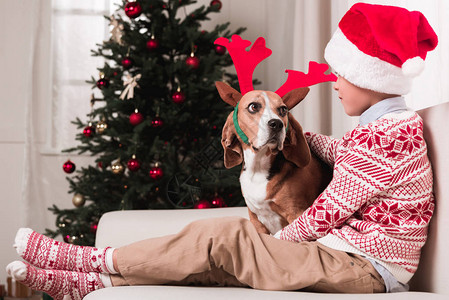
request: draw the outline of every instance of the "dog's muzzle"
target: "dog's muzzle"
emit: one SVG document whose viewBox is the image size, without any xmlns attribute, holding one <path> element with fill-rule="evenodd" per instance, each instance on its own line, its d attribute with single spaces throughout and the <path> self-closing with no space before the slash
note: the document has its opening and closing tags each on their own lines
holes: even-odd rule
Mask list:
<svg viewBox="0 0 449 300">
<path fill-rule="evenodd" d="M 272 133 L 276 133 L 280 132 L 283 128 L 283 122 L 281 120 L 277 119 L 272 119 L 268 121 L 268 126 L 270 130 Z"/>
<path fill-rule="evenodd" d="M 269 136 L 266 142 L 266 144 L 272 145 L 276 145 L 276 147 L 280 147 L 282 149 L 283 140 L 281 136 L 282 136 L 282 131 L 284 127 L 284 125 L 282 121 L 278 119 L 272 119 L 267 122 L 269 132 Z"/>
</svg>

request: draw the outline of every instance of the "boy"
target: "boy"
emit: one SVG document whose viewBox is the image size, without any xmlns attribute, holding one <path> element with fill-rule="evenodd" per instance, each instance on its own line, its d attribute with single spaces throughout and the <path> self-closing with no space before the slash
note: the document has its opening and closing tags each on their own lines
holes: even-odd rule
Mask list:
<svg viewBox="0 0 449 300">
<path fill-rule="evenodd" d="M 29 229 L 20 229 L 16 237 L 15 246 L 20 256 L 30 263 L 13 262 L 6 268 L 13 277 L 35 289 L 41 289 L 58 299 L 68 296 L 78 300 L 91 291 L 108 286 L 150 284 L 189 284 L 247 286 L 260 289 L 360 293 L 403 291 L 418 266 L 420 251 L 426 240 L 428 224 L 433 213 L 432 174 L 422 134 L 422 121 L 418 115 L 406 108 L 402 95 L 409 91 L 412 77 L 419 73 L 427 52 L 437 47 L 437 37 L 422 14 L 395 7 L 363 4 L 354 5 L 343 17 L 336 32 L 326 48 L 325 58 L 340 76 L 334 86 L 348 115 L 360 117 L 360 125 L 339 140 L 316 134 L 306 134 L 310 146 L 322 159 L 334 167 L 333 180 L 307 211 L 273 237 L 258 233 L 248 220 L 240 218 L 226 218 L 193 222 L 177 235 L 141 241 L 118 249 L 82 247 L 56 242 Z"/>
</svg>

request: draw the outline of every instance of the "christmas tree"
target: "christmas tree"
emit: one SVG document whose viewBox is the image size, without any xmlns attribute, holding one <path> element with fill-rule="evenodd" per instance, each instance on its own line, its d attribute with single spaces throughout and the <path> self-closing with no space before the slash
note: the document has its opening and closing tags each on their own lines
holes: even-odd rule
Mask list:
<svg viewBox="0 0 449 300">
<path fill-rule="evenodd" d="M 82 245 L 93 245 L 97 223 L 102 214 L 109 211 L 125 209 L 198 208 L 244 205 L 238 181 L 239 168 L 227 170 L 223 165 L 223 151 L 220 143 L 222 127 L 230 110 L 229 106 L 220 99 L 214 85 L 214 81 L 225 81 L 237 88 L 237 77 L 225 71 L 232 63 L 223 46 L 213 44 L 218 37 L 229 37 L 242 31 L 230 32 L 228 23 L 216 26 L 212 31 L 201 30 L 201 22 L 208 20 L 211 13 L 219 13 L 222 3 L 218 0 L 211 1 L 210 6 L 202 6 L 187 15 L 185 7 L 196 2 L 191 0 L 147 0 L 138 2 L 125 1 L 113 16 L 107 17 L 112 27 L 110 40 L 99 44 L 93 55 L 105 57 L 104 67 L 99 68 L 100 76 L 87 81 L 96 89 L 100 89 L 102 96 L 89 99 L 92 109 L 87 123 L 78 118 L 73 122 L 81 131 L 76 137 L 80 145 L 65 151 L 69 153 L 87 153 L 95 157 L 95 164 L 75 171 L 75 163 L 69 160 L 62 166 L 66 173 L 74 173 L 68 177 L 74 209 L 60 209 L 55 205 L 50 209 L 56 216 L 57 230 L 47 230 L 47 235 L 54 237 L 61 234 L 66 242 Z"/>
</svg>

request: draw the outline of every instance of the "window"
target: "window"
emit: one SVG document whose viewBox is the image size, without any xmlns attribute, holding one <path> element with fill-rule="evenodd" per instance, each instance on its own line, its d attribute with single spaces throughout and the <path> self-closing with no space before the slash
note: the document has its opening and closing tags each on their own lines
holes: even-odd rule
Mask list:
<svg viewBox="0 0 449 300">
<path fill-rule="evenodd" d="M 109 39 L 110 34 L 109 21 L 104 16 L 110 16 L 117 8 L 118 0 L 78 1 L 63 0 L 53 1 L 52 24 L 52 74 L 52 99 L 48 101 L 49 105 L 48 110 L 47 140 L 43 152 L 45 154 L 60 154 L 63 149 L 76 146 L 78 142 L 74 139 L 79 130 L 71 122 L 78 117 L 82 120 L 87 122 L 87 113 L 91 111 L 90 102 L 92 92 L 97 97 L 102 97 L 101 92 L 96 89 L 92 90 L 90 84 L 86 83 L 92 76 L 99 78 L 98 68 L 104 66 L 104 59 L 100 57 L 91 57 L 91 50 L 97 48 L 96 44 Z"/>
</svg>

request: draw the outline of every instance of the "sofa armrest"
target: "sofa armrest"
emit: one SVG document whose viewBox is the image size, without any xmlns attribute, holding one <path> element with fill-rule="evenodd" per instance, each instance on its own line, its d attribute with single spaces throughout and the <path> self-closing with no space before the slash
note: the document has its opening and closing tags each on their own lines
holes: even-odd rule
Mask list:
<svg viewBox="0 0 449 300">
<path fill-rule="evenodd" d="M 436 205 L 434 214 L 430 223 L 427 243 L 422 250 L 422 253 L 418 269 L 409 286 L 414 290 L 434 292 L 449 295 L 449 257 L 446 252 L 449 247 L 449 240 L 447 237 L 447 230 L 449 227 L 449 171 L 449 136 L 446 131 L 449 125 L 449 101 L 436 106 L 431 107 L 418 111 L 424 122 L 424 135 L 428 148 L 428 153 L 432 166 L 434 178 L 434 192 Z"/>
<path fill-rule="evenodd" d="M 201 219 L 231 216 L 240 216 L 248 219 L 247 207 L 233 207 L 231 208 L 197 209 L 163 210 L 133 210 L 108 212 L 102 216 L 99 222 L 96 234 L 96 247 L 119 247 L 148 238 L 177 233 L 185 226 L 193 221 Z"/>
</svg>

